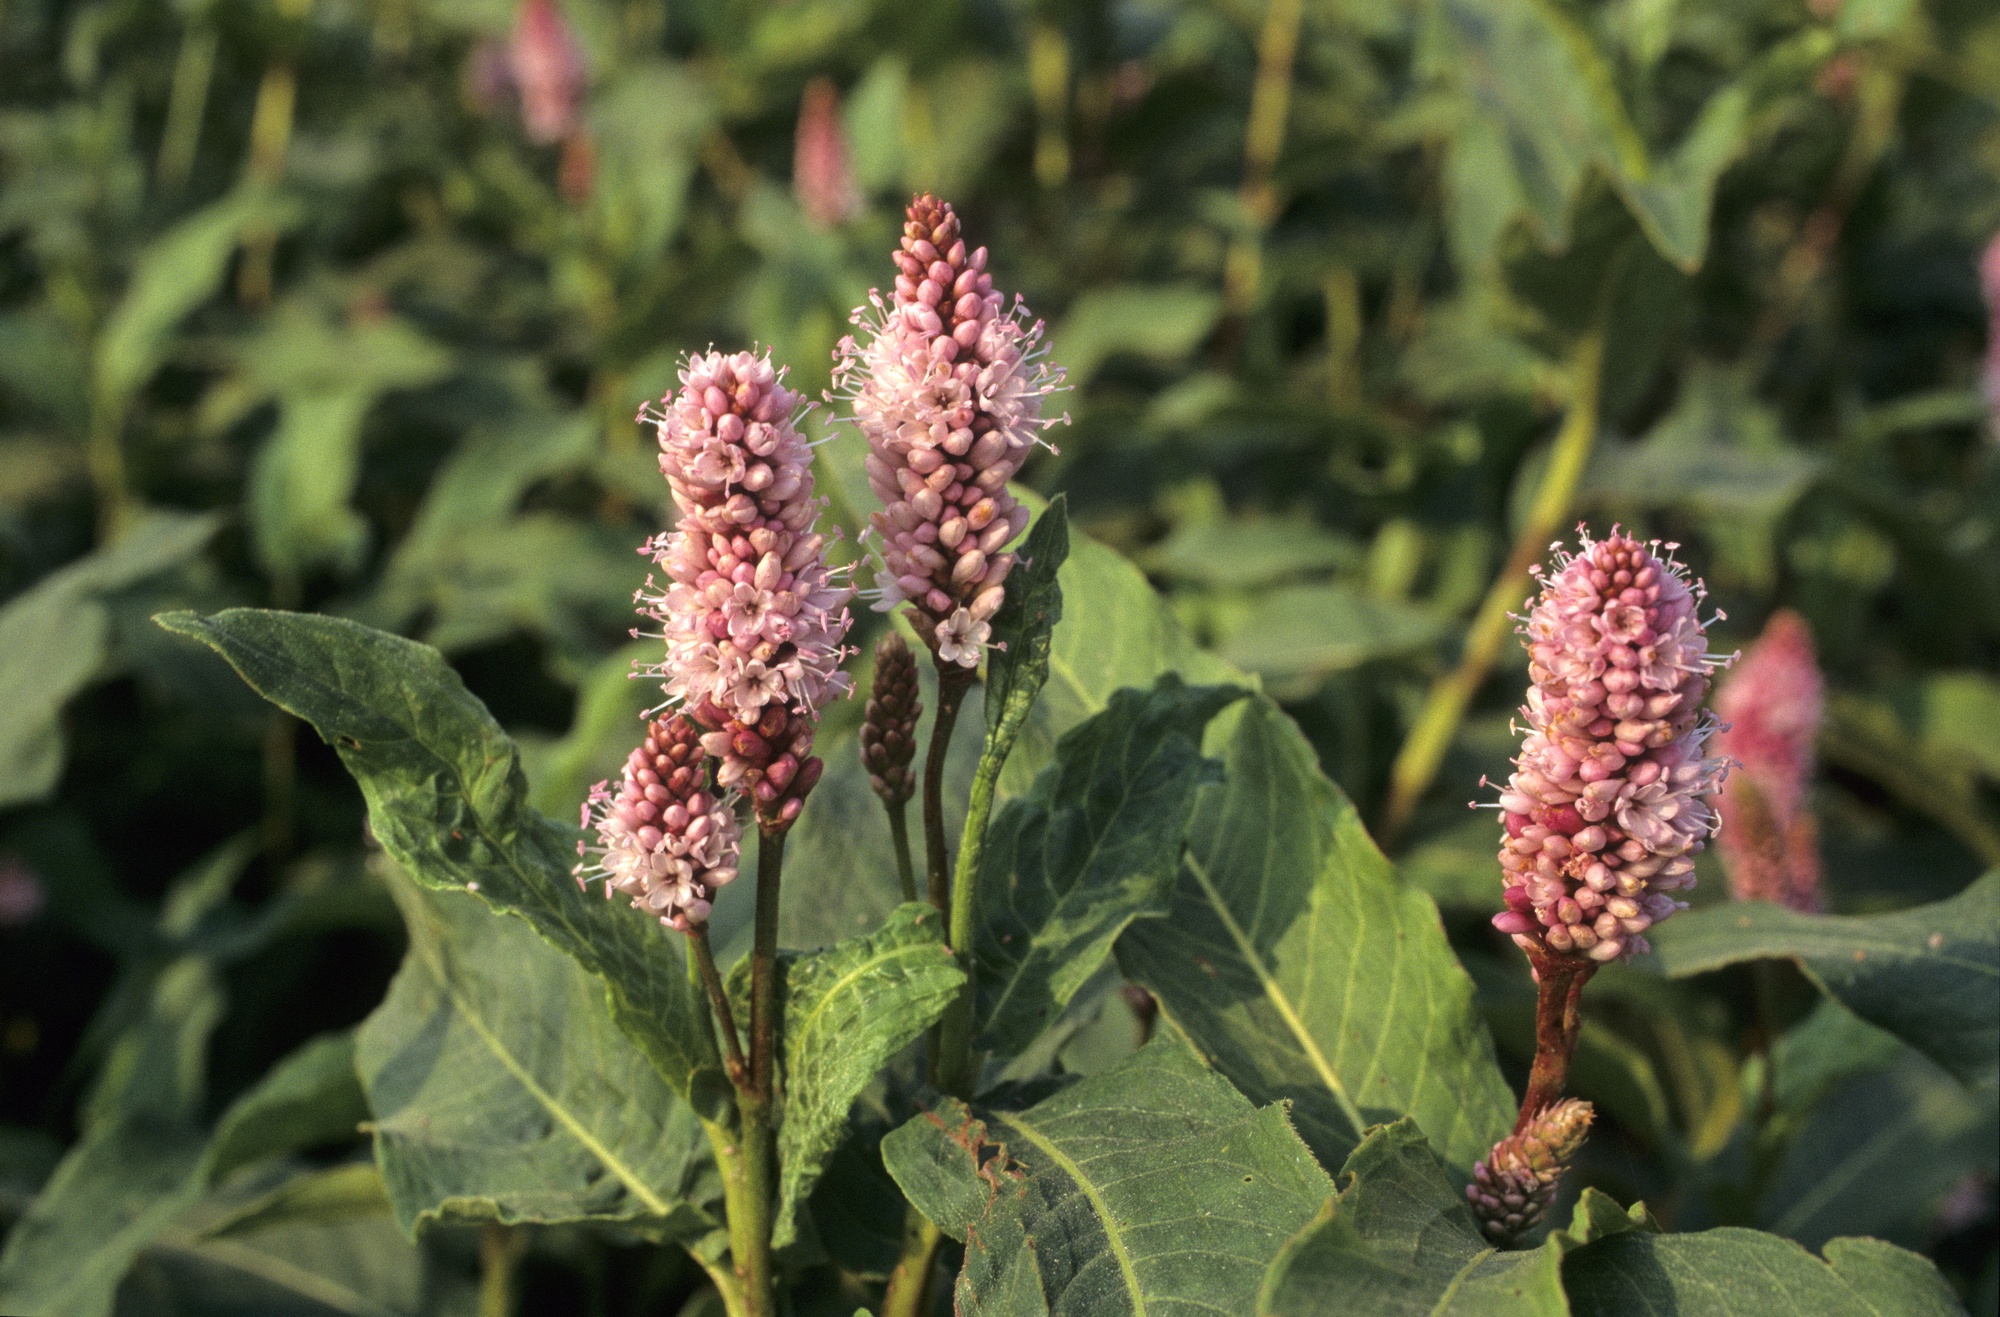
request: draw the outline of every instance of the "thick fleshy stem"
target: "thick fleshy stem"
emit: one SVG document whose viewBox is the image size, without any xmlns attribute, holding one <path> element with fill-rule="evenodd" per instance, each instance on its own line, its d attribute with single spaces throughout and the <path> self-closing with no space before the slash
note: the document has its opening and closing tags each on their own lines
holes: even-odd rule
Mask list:
<svg viewBox="0 0 2000 1317">
<path fill-rule="evenodd" d="M 911 767 L 916 750 L 916 729 L 922 710 L 914 655 L 899 634 L 890 631 L 876 646 L 873 684 L 860 734 L 862 759 L 870 777 L 871 786 L 884 805 L 890 824 L 904 901 L 914 901 L 918 898 L 907 830 L 906 807 L 917 786 Z"/>
<path fill-rule="evenodd" d="M 1581 1027 L 1580 1001 L 1583 988 L 1599 967 L 1598 962 L 1575 956 L 1529 950 L 1537 982 L 1536 1049 L 1527 1087 L 1514 1130 L 1517 1134 L 1526 1129 L 1538 1113 L 1560 1101 Z"/>
</svg>

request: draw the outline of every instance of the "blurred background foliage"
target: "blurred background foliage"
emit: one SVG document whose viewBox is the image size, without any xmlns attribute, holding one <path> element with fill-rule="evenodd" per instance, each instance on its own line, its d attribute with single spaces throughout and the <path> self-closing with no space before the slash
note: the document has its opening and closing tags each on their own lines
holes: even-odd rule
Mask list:
<svg viewBox="0 0 2000 1317">
<path fill-rule="evenodd" d="M 161 1157 L 303 1042 L 365 1016 L 398 963 L 403 924 L 363 854 L 360 799 L 332 756 L 208 658 L 147 624 L 160 608 L 254 604 L 342 613 L 440 646 L 526 749 L 536 800 L 559 817 L 622 756 L 647 688 L 627 681 L 637 544 L 662 524 L 664 491 L 634 417 L 692 348 L 762 342 L 817 396 L 850 312 L 880 282 L 911 190 L 945 194 L 1050 329 L 1073 420 L 1025 477 L 1144 569 L 1191 632 L 1281 697 L 1409 875 L 1437 896 L 1506 1054 L 1526 1046 L 1526 977 L 1483 922 L 1498 901 L 1492 818 L 1464 810 L 1481 775 L 1503 772 L 1524 664 L 1508 633 L 1530 559 L 1581 516 L 1675 539 L 1712 588 L 1726 651 L 1783 604 L 1808 619 L 1833 689 L 1815 795 L 1832 909 L 1862 913 L 1947 897 L 2000 858 L 2000 459 L 1981 387 L 1980 249 L 2000 226 L 2000 13 L 1986 0 L 599 0 L 73 0 L 0 0 L 0 1123 L 0 1218 L 15 1219 L 72 1143 L 143 1179 L 130 1122 Z M 1602 975 L 1577 1079 L 1607 1115 L 1587 1175 L 1682 1226 L 1751 1221 L 1807 1241 L 1862 1231 L 1928 1249 L 1985 1312 L 1995 1307 L 1993 1107 L 1780 972 L 1758 980 L 1769 1010 L 1742 1010 L 1747 979 L 1669 984 L 1637 968 Z M 146 1208 L 173 1226 L 134 1233 L 120 1311 L 410 1311 L 470 1307 L 508 1239 L 440 1229 L 412 1250 L 368 1197 L 255 1230 L 270 1168 Z M 538 1232 L 520 1272 L 528 1311 L 659 1312 L 695 1289 L 692 1263 L 603 1230 Z M 818 412 L 823 487 L 851 545 L 867 506 L 856 442 Z M 1076 1048 L 1130 1048 L 1129 1006 L 1115 993 Z M 1760 1165 L 1771 1128 L 1805 1132 L 1781 1166 Z M 339 1169 L 355 1141 L 324 1134 L 307 1157 Z"/>
</svg>

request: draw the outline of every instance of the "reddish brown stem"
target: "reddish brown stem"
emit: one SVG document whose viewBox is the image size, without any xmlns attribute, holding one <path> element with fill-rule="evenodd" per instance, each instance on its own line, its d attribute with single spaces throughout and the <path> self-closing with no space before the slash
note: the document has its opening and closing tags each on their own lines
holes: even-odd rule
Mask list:
<svg viewBox="0 0 2000 1317">
<path fill-rule="evenodd" d="M 1537 1113 L 1561 1099 L 1580 1030 L 1580 1002 L 1583 988 L 1599 967 L 1596 962 L 1531 950 L 1529 955 L 1537 974 L 1536 1050 L 1527 1088 L 1514 1131 L 1519 1135 Z"/>
</svg>

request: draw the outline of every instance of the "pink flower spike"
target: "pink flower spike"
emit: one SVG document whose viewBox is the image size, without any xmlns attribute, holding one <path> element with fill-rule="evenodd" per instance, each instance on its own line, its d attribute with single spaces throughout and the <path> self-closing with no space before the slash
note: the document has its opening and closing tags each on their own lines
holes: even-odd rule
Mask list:
<svg viewBox="0 0 2000 1317">
<path fill-rule="evenodd" d="M 678 528 L 648 545 L 669 581 L 663 590 L 650 582 L 639 598 L 647 614 L 661 622 L 667 655 L 649 674 L 663 678 L 663 689 L 707 734 L 703 742 L 720 760 L 719 783 L 748 793 L 767 827 L 784 821 L 786 802 L 800 803 L 818 776 L 809 753 L 821 704 L 851 692 L 851 680 L 840 671 L 853 591 L 826 562 L 826 538 L 814 526 L 825 500 L 815 497 L 810 451 L 793 423 L 800 404 L 766 356 L 712 352 L 691 357 L 681 374 L 682 388 L 657 411 L 643 414 L 657 429 L 662 470 L 682 516 Z"/>
<path fill-rule="evenodd" d="M 1989 415 L 1989 436 L 1996 442 L 2000 442 L 2000 234 L 1996 234 L 1984 250 L 1980 264 L 1981 285 L 1989 316 L 1988 342 L 1983 371 L 1983 388 Z"/>
<path fill-rule="evenodd" d="M 520 94 L 524 128 L 529 140 L 546 145 L 568 137 L 575 126 L 586 72 L 581 50 L 555 0 L 520 0 L 508 52 L 509 69 Z"/>
<path fill-rule="evenodd" d="M 1015 561 L 1005 549 L 1026 527 L 1028 516 L 1006 487 L 1045 429 L 1068 418 L 1042 416 L 1042 399 L 1062 387 L 1062 371 L 1043 360 L 1041 321 L 1030 322 L 1018 298 L 1011 310 L 986 271 L 986 249 L 967 251 L 953 207 L 925 193 L 909 205 L 893 289 L 886 299 L 878 290 L 852 317 L 866 342 L 850 336 L 840 343 L 834 381 L 869 443 L 866 471 L 883 510 L 872 515 L 870 529 L 881 557 L 874 590 L 881 611 L 907 601 L 911 623 L 942 663 L 975 668 L 990 638 L 989 620 L 1005 599 L 1004 582 Z"/>
<path fill-rule="evenodd" d="M 1541 573 L 1542 589 L 1523 625 L 1533 684 L 1521 713 L 1529 727 L 1514 771 L 1499 797 L 1506 832 L 1500 851 L 1507 908 L 1493 923 L 1527 948 L 1606 963 L 1648 949 L 1643 931 L 1685 906 L 1669 894 L 1694 885 L 1693 858 L 1717 826 L 1707 798 L 1721 785 L 1727 761 L 1704 750 L 1715 722 L 1698 709 L 1710 676 L 1724 661 L 1709 655 L 1697 608 L 1705 593 L 1656 542 L 1644 545 L 1618 531 L 1596 543 L 1581 526 L 1582 547 L 1574 557 L 1559 554 L 1554 574 Z"/>
<path fill-rule="evenodd" d="M 809 219 L 821 229 L 832 229 L 856 217 L 862 204 L 851 170 L 845 131 L 841 118 L 838 92 L 830 79 L 820 77 L 808 84 L 802 97 L 795 137 L 793 185 L 796 196 Z"/>
<path fill-rule="evenodd" d="M 1816 825 L 1806 799 L 1814 767 L 1814 744 L 1824 710 L 1824 681 L 1816 662 L 1813 640 L 1803 618 L 1788 609 L 1773 614 L 1763 632 L 1718 691 L 1714 708 L 1723 722 L 1716 748 L 1734 764 L 1719 801 L 1720 848 L 1736 900 L 1766 900 L 1809 912 L 1822 907 Z"/>
<path fill-rule="evenodd" d="M 655 915 L 666 925 L 684 933 L 707 920 L 716 889 L 736 879 L 741 836 L 731 804 L 707 786 L 708 760 L 701 748 L 699 731 L 686 717 L 676 715 L 649 724 L 646 740 L 630 754 L 617 792 L 600 782 L 584 807 L 584 826 L 597 832 L 595 848 L 579 842 L 580 862 L 573 871 L 580 885 L 602 877 L 607 897 L 614 891 L 630 896 L 633 906 Z"/>
</svg>

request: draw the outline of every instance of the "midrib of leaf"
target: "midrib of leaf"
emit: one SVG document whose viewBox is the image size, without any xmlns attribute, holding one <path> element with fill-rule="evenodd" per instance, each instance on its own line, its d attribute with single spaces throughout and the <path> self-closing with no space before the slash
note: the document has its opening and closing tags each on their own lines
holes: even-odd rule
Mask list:
<svg viewBox="0 0 2000 1317">
<path fill-rule="evenodd" d="M 1488 1247 L 1477 1253 L 1455 1274 L 1431 1312 L 1430 1317 L 1443 1317 L 1457 1293 L 1478 1265 L 1498 1251 L 1494 1248 Z"/>
<path fill-rule="evenodd" d="M 1273 975 L 1269 972 L 1256 948 L 1243 931 L 1221 898 L 1205 868 L 1191 852 L 1183 857 L 1200 884 L 1207 898 L 1241 953 L 1254 970 L 1266 993 L 1350 1123 L 1358 1139 L 1365 1131 L 1366 1124 L 1358 1108 Z M 1350 980 L 1348 995 L 1351 1001 L 1352 985 Z"/>
<path fill-rule="evenodd" d="M 1013 1113 L 998 1113 L 1001 1119 L 1057 1164 L 1085 1196 L 1103 1227 L 1108 1246 L 1118 1264 L 1133 1305 L 1133 1317 L 1146 1317 L 1147 1307 L 1130 1253 L 1119 1229 L 1101 1193 L 1077 1163 L 1046 1138 L 1042 1133 Z"/>
<path fill-rule="evenodd" d="M 1884 1129 L 1878 1129 L 1850 1152 L 1837 1167 L 1797 1201 L 1770 1227 L 1773 1233 L 1790 1236 L 1796 1231 L 1800 1222 L 1808 1218 L 1831 1198 L 1852 1183 L 1878 1148 L 1884 1143 L 1902 1137 L 1919 1112 L 1906 1110 L 1896 1124 Z"/>
<path fill-rule="evenodd" d="M 796 1032 L 797 1037 L 808 1033 L 822 1011 L 828 1008 L 836 996 L 865 974 L 891 961 L 912 956 L 922 956 L 933 948 L 927 945 L 910 945 L 892 949 L 872 957 L 835 981 L 822 995 L 820 1000 L 802 1020 Z"/>
<path fill-rule="evenodd" d="M 1165 737 L 1156 743 L 1154 751 L 1139 769 L 1123 777 L 1127 784 L 1121 792 L 1118 805 L 1110 812 L 1114 817 L 1131 799 L 1133 793 L 1129 783 L 1143 775 L 1144 769 L 1165 752 Z M 990 1019 L 1000 1017 L 1013 992 L 1024 980 L 1024 976 L 1017 973 L 1012 975 L 988 1015 Z M 1110 830 L 1108 826 L 1094 837 L 1086 857 L 1078 869 L 1080 873 L 1088 870 L 1102 851 L 1104 837 Z M 1055 904 L 1056 910 L 1064 907 L 1076 888 L 1059 896 Z M 1100 762 L 1109 747 L 1099 747 L 1097 758 Z M 1091 777 L 1095 777 L 1096 764 L 1093 763 Z M 1129 736 L 1124 744 L 1129 744 Z"/>
<path fill-rule="evenodd" d="M 477 1016 L 466 999 L 454 986 L 441 957 L 428 948 L 424 953 L 431 971 L 452 1002 L 454 1008 L 514 1078 L 595 1157 L 609 1170 L 656 1216 L 667 1216 L 671 1206 L 646 1185 L 636 1172 L 592 1134 L 568 1109 L 545 1090 Z"/>
</svg>

